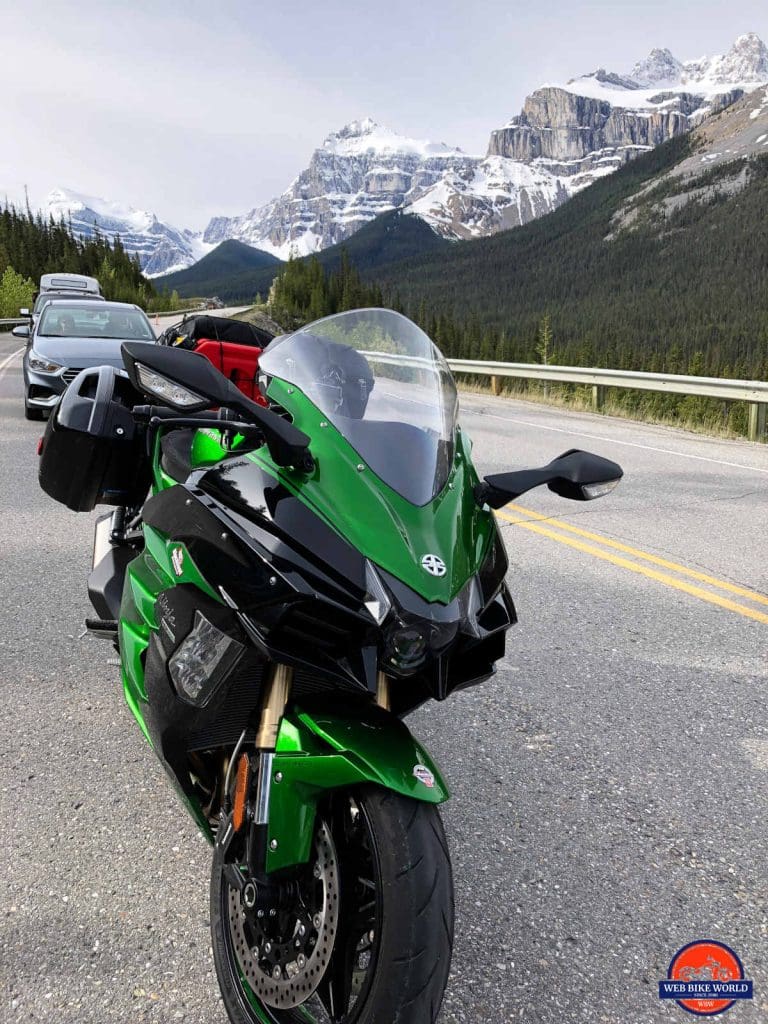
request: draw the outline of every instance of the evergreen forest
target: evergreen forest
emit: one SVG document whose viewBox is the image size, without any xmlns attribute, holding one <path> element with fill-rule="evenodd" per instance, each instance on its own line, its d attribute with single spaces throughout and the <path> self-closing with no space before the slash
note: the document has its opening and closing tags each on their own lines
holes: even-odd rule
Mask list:
<svg viewBox="0 0 768 1024">
<path fill-rule="evenodd" d="M 77 273 L 95 277 L 99 280 L 102 292 L 107 299 L 135 303 L 150 311 L 178 308 L 179 297 L 167 293 L 159 294 L 151 283 L 142 274 L 138 256 L 129 256 L 118 237 L 112 243 L 97 234 L 89 240 L 78 239 L 64 221 L 57 222 L 7 205 L 0 212 L 0 316 L 16 317 L 21 306 L 31 306 L 41 275 L 50 272 Z"/>
</svg>

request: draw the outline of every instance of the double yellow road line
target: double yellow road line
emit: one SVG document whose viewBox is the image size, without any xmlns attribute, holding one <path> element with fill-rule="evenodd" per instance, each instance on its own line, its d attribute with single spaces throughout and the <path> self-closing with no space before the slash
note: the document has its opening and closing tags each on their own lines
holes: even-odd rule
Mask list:
<svg viewBox="0 0 768 1024">
<path fill-rule="evenodd" d="M 699 599 L 768 625 L 768 613 L 734 600 L 716 591 L 736 595 L 758 605 L 768 607 L 768 597 L 743 587 L 716 578 L 593 532 L 585 530 L 555 518 L 545 516 L 513 503 L 496 513 L 498 518 L 625 569 L 681 591 Z M 687 580 L 694 580 L 713 589 L 706 589 Z M 663 572 L 650 566 L 657 566 L 675 573 Z M 623 553 L 614 555 L 613 550 Z"/>
</svg>

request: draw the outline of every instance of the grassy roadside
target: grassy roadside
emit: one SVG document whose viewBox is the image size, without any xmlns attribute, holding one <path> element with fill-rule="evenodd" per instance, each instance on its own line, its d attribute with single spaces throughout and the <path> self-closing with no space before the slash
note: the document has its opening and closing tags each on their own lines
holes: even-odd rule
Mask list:
<svg viewBox="0 0 768 1024">
<path fill-rule="evenodd" d="M 537 381 L 512 378 L 501 378 L 501 392 L 497 397 L 505 397 L 533 403 L 621 418 L 640 423 L 647 423 L 673 427 L 707 436 L 743 440 L 747 440 L 748 410 L 747 403 L 620 388 L 606 388 L 602 410 L 595 410 L 592 404 L 592 390 L 590 386 L 551 383 L 545 385 Z M 267 315 L 267 305 L 254 306 L 237 316 L 280 334 L 284 329 Z M 491 395 L 490 378 L 458 374 L 456 379 L 460 389 L 471 393 Z"/>
<path fill-rule="evenodd" d="M 672 397 L 661 393 L 642 392 L 629 389 L 607 388 L 602 410 L 595 410 L 592 404 L 591 390 L 588 386 L 550 384 L 547 396 L 539 382 L 514 381 L 516 386 L 505 385 L 496 397 L 513 399 L 534 404 L 592 413 L 597 416 L 618 417 L 636 422 L 669 426 L 707 436 L 745 441 L 748 414 L 746 402 L 725 402 L 712 399 L 697 399 L 692 396 L 686 396 L 673 407 L 664 401 Z M 488 378 L 461 379 L 457 381 L 460 391 L 476 394 L 492 395 Z"/>
</svg>

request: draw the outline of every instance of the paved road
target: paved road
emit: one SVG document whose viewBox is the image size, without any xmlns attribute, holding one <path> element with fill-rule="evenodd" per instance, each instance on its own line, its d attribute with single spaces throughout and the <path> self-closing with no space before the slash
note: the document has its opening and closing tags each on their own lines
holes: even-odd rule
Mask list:
<svg viewBox="0 0 768 1024">
<path fill-rule="evenodd" d="M 768 449 L 498 399 L 464 396 L 463 422 L 475 440 L 477 461 L 485 472 L 545 461 L 569 447 L 589 447 L 622 463 L 627 477 L 613 496 L 582 506 L 537 491 L 503 514 L 511 561 L 510 581 L 520 614 L 503 668 L 491 684 L 415 714 L 412 726 L 435 752 L 455 792 L 445 816 L 456 870 L 458 923 L 455 961 L 441 1024 L 640 1024 L 687 1019 L 678 1007 L 659 1004 L 657 984 L 677 947 L 702 936 L 725 940 L 737 950 L 755 983 L 756 999 L 731 1011 L 733 1022 L 768 1020 L 768 884 L 765 853 L 768 794 L 767 670 L 768 595 Z M 40 426 L 22 419 L 18 358 L 2 368 L 12 344 L 0 338 L 0 624 L 0 672 L 5 698 L 5 734 L 0 759 L 5 840 L 0 858 L 3 898 L 0 964 L 4 993 L 3 1021 L 110 1024 L 144 1021 L 225 1024 L 210 959 L 207 926 L 207 847 L 188 822 L 122 703 L 117 676 L 99 641 L 78 638 L 88 609 L 85 588 L 93 516 L 77 516 L 51 503 L 37 487 L 34 449 Z"/>
<path fill-rule="evenodd" d="M 166 316 L 161 314 L 153 315 L 149 316 L 152 324 L 155 328 L 157 334 L 159 334 L 168 327 L 182 319 L 180 315 Z M 228 307 L 212 311 L 202 310 L 199 311 L 201 315 L 205 315 L 209 313 L 215 316 L 231 316 L 235 317 L 249 307 L 239 307 Z"/>
</svg>

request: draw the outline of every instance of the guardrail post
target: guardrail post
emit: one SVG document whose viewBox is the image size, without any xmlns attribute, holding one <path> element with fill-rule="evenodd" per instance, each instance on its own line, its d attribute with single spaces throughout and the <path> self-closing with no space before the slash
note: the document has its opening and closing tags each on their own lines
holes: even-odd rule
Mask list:
<svg viewBox="0 0 768 1024">
<path fill-rule="evenodd" d="M 605 400 L 605 385 L 592 385 L 592 408 L 596 411 L 600 411 L 603 409 Z"/>
<path fill-rule="evenodd" d="M 494 396 L 497 396 L 501 394 L 501 381 L 499 377 L 495 375 L 491 375 L 491 391 Z"/>
<path fill-rule="evenodd" d="M 768 407 L 765 403 L 761 403 L 751 402 L 749 406 L 748 437 L 750 441 L 762 441 L 766 439 L 766 411 Z"/>
</svg>

